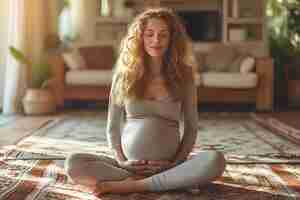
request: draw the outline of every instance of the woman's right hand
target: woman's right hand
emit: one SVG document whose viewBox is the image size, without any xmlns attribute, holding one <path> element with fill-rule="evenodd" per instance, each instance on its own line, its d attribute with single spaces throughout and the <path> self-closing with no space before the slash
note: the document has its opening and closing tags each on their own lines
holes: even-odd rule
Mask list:
<svg viewBox="0 0 300 200">
<path fill-rule="evenodd" d="M 148 168 L 147 161 L 143 160 L 128 160 L 124 161 L 120 161 L 118 162 L 119 166 L 129 171 L 131 171 L 135 173 L 141 172 L 147 170 Z"/>
<path fill-rule="evenodd" d="M 120 161 L 118 162 L 120 166 L 121 167 L 136 174 L 140 175 L 144 175 L 148 176 L 162 171 L 166 169 L 168 169 L 174 166 L 170 161 L 161 161 L 135 160 L 128 160 L 124 161 Z"/>
</svg>

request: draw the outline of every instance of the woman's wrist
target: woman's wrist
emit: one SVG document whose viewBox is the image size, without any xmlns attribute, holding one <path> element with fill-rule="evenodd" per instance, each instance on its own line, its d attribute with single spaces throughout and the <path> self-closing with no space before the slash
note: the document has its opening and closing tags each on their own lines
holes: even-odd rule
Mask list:
<svg viewBox="0 0 300 200">
<path fill-rule="evenodd" d="M 118 163 L 119 162 L 123 162 L 127 160 L 121 149 L 114 149 L 113 152 L 114 156 Z"/>
</svg>

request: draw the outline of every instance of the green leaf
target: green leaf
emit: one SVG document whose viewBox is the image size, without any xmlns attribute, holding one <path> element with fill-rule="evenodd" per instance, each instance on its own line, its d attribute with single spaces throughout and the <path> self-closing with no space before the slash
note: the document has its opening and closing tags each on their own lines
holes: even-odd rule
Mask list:
<svg viewBox="0 0 300 200">
<path fill-rule="evenodd" d="M 40 61 L 34 61 L 36 62 L 32 63 L 25 57 L 23 53 L 14 47 L 10 45 L 9 49 L 10 53 L 15 59 L 21 63 L 26 65 L 26 67 L 30 67 L 31 71 L 31 80 L 27 80 L 30 82 L 30 87 L 35 88 L 41 88 L 48 79 L 49 79 L 50 75 L 50 67 L 48 63 L 46 58 L 42 58 L 38 60 Z"/>
<path fill-rule="evenodd" d="M 10 53 L 17 61 L 18 61 L 23 64 L 28 64 L 28 61 L 22 52 L 15 48 L 16 47 L 11 46 L 9 47 Z"/>
<path fill-rule="evenodd" d="M 69 7 L 71 2 L 68 0 L 63 0 L 63 6 L 65 7 Z"/>
<path fill-rule="evenodd" d="M 49 79 L 50 73 L 50 68 L 48 63 L 44 61 L 40 61 L 39 63 L 34 63 L 32 66 L 32 85 L 37 88 L 41 88 L 44 82 Z"/>
</svg>

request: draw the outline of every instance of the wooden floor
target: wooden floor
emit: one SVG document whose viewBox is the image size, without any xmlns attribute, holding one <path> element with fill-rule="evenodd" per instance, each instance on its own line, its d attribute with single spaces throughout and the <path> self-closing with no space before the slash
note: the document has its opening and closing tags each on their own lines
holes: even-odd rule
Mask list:
<svg viewBox="0 0 300 200">
<path fill-rule="evenodd" d="M 275 118 L 288 125 L 299 130 L 300 130 L 300 111 L 294 111 L 296 112 L 290 111 L 284 111 L 286 112 L 282 112 L 264 113 L 258 113 L 257 115 L 261 116 L 265 118 Z"/>
<path fill-rule="evenodd" d="M 26 116 L 22 115 L 10 116 L 6 116 L 0 115 L 0 147 L 12 145 L 16 144 L 17 142 L 30 135 L 36 131 L 54 120 L 58 118 L 60 114 L 54 114 L 56 115 L 42 116 Z"/>
</svg>

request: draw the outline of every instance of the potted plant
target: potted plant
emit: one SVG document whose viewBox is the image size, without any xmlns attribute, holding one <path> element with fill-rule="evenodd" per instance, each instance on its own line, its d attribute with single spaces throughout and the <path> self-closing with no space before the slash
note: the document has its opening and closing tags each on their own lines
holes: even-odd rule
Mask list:
<svg viewBox="0 0 300 200">
<path fill-rule="evenodd" d="M 38 62 L 33 63 L 20 51 L 10 45 L 9 49 L 12 56 L 19 62 L 30 69 L 31 75 L 31 80 L 27 80 L 29 85 L 25 95 L 22 101 L 25 114 L 43 114 L 52 113 L 55 111 L 56 107 L 55 99 L 51 91 L 48 86 L 49 86 L 49 80 L 50 75 L 49 66 L 47 62 L 42 59 Z"/>
<path fill-rule="evenodd" d="M 268 3 L 268 20 L 270 52 L 274 59 L 275 67 L 275 100 L 278 101 L 276 104 L 283 105 L 290 104 L 291 100 L 299 104 L 299 98 L 296 94 L 299 89 L 295 89 L 299 86 L 300 72 L 299 68 L 300 60 L 299 58 L 300 52 L 300 0 L 285 1 L 273 0 L 269 0 Z"/>
</svg>

